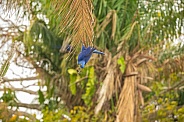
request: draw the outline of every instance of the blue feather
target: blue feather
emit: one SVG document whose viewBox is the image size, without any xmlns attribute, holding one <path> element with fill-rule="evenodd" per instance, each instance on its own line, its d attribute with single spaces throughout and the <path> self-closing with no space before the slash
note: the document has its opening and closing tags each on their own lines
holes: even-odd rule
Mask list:
<svg viewBox="0 0 184 122">
<path fill-rule="evenodd" d="M 95 49 L 93 52 L 94 53 L 105 55 L 104 53 Z"/>
<path fill-rule="evenodd" d="M 86 64 L 89 60 L 91 57 L 93 53 L 102 54 L 104 55 L 104 53 L 97 50 L 95 48 L 89 47 L 86 48 L 83 44 L 82 47 L 82 49 L 80 53 L 79 54 L 78 59 L 78 63 L 82 69 L 83 68 L 84 68 Z"/>
</svg>

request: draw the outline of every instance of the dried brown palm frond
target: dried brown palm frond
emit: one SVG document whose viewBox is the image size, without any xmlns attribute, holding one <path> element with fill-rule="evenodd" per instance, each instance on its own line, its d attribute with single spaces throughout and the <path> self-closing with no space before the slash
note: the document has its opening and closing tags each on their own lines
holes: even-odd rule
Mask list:
<svg viewBox="0 0 184 122">
<path fill-rule="evenodd" d="M 121 84 L 120 82 L 122 77 L 122 73 L 119 73 L 117 67 L 116 68 L 117 64 L 118 63 L 116 63 L 120 55 L 119 54 L 112 58 L 111 53 L 107 51 L 105 53 L 107 57 L 104 59 L 106 59 L 105 63 L 106 62 L 105 72 L 104 74 L 100 74 L 100 77 L 105 77 L 103 81 L 103 85 L 102 86 L 98 91 L 98 103 L 95 109 L 95 114 L 99 114 L 97 113 L 101 110 L 104 103 L 112 98 L 113 94 L 118 92 L 119 87 L 120 89 Z"/>
<path fill-rule="evenodd" d="M 184 71 L 184 55 L 183 55 L 170 59 L 165 60 L 163 64 L 160 64 L 159 68 L 160 66 L 163 70 L 163 74 L 166 76 L 167 76 L 172 73 L 176 72 L 180 72 Z"/>
<path fill-rule="evenodd" d="M 124 75 L 118 70 L 117 65 L 117 61 L 122 54 L 119 53 L 112 58 L 109 52 L 104 52 L 109 56 L 104 59 L 108 59 L 105 62 L 106 67 L 105 71 L 103 68 L 104 73 L 100 75 L 103 76 L 104 80 L 103 79 L 103 84 L 99 91 L 98 103 L 95 109 L 95 113 L 97 114 L 102 108 L 103 104 L 107 101 L 112 98 L 113 95 L 115 95 L 115 92 L 119 94 L 120 93 L 116 107 L 117 107 L 117 117 L 116 121 L 119 122 L 117 121 L 123 122 L 121 121 L 128 122 L 139 121 L 140 117 L 139 110 L 139 106 L 140 104 L 144 105 L 144 99 L 142 95 L 142 92 L 149 92 L 152 90 L 144 84 L 149 80 L 151 80 L 154 75 L 155 69 L 152 64 L 151 60 L 154 60 L 154 58 L 149 56 L 143 55 L 143 51 L 140 50 L 131 57 L 127 55 L 125 59 L 127 63 L 126 67 L 126 71 Z M 124 77 L 123 86 L 122 85 L 122 76 Z"/>
<path fill-rule="evenodd" d="M 117 14 L 115 10 L 113 10 L 113 14 L 112 23 L 112 30 L 111 37 L 113 40 L 116 32 L 116 26 L 117 18 Z"/>
<path fill-rule="evenodd" d="M 115 86 L 114 85 L 114 73 L 112 69 L 114 68 L 110 67 L 109 68 L 108 72 L 103 82 L 103 84 L 99 93 L 99 96 L 98 101 L 99 101 L 95 109 L 95 113 L 97 114 L 101 109 L 105 101 L 110 99 L 111 98 L 114 91 Z"/>
<path fill-rule="evenodd" d="M 144 105 L 144 99 L 142 95 L 142 92 L 147 91 L 145 92 L 150 92 L 151 90 L 150 88 L 142 84 L 147 83 L 148 80 L 151 80 L 154 75 L 153 75 L 156 71 L 152 63 L 154 62 L 150 60 L 154 60 L 154 58 L 149 56 L 143 55 L 144 54 L 142 50 L 140 50 L 131 57 L 130 57 L 126 59 L 128 63 L 127 63 L 126 67 L 125 78 L 124 82 L 119 98 L 117 105 L 117 116 L 116 121 L 119 122 L 129 122 L 140 121 L 139 105 L 141 104 Z"/>
<path fill-rule="evenodd" d="M 137 86 L 139 90 L 149 92 L 153 91 L 148 87 L 140 84 L 137 85 L 139 86 Z"/>
<path fill-rule="evenodd" d="M 144 98 L 142 94 L 142 91 L 140 90 L 138 90 L 138 94 L 139 102 L 140 102 L 143 107 L 144 105 Z"/>
<path fill-rule="evenodd" d="M 108 60 L 107 67 L 109 67 L 107 71 L 107 73 L 103 82 L 103 84 L 100 90 L 99 91 L 98 103 L 95 109 L 95 114 L 99 114 L 98 113 L 101 109 L 105 101 L 109 98 L 111 98 L 113 92 L 114 86 L 114 73 L 112 69 L 112 67 L 114 66 L 110 65 L 112 60 L 112 57 L 110 53 L 108 53 L 108 57 L 106 57 L 110 60 Z"/>
<path fill-rule="evenodd" d="M 52 4 L 55 5 L 55 11 L 57 14 L 61 19 L 60 25 L 61 33 L 64 31 L 66 32 L 66 30 L 68 31 L 69 35 L 67 35 L 71 37 L 72 42 L 71 42 L 73 46 L 77 46 L 81 41 L 86 46 L 91 46 L 93 45 L 92 40 L 93 42 L 93 23 L 94 23 L 92 11 L 93 10 L 92 1 L 93 0 L 63 0 L 59 1 L 53 0 Z"/>
<path fill-rule="evenodd" d="M 135 91 L 136 91 L 137 82 L 136 81 L 137 77 L 135 74 L 134 76 L 130 76 L 125 78 L 123 87 L 120 94 L 117 106 L 117 115 L 116 122 L 134 122 L 136 119 L 136 115 L 135 117 L 136 113 L 135 115 L 137 109 L 135 108 L 139 106 L 135 104 L 138 102 L 136 102 L 137 98 L 136 98 L 137 96 Z M 126 74 L 130 74 L 132 72 L 136 72 L 137 69 L 135 67 L 132 62 L 129 62 L 127 65 Z"/>
<path fill-rule="evenodd" d="M 149 83 L 147 82 L 153 80 L 153 79 L 156 75 L 157 71 L 158 70 L 154 67 L 153 62 L 149 62 L 147 59 L 147 61 L 138 66 L 137 65 L 139 76 L 138 75 L 139 81 L 139 83 L 142 84 Z"/>
<path fill-rule="evenodd" d="M 148 82 L 148 81 L 152 81 L 153 79 L 157 74 L 157 69 L 155 68 L 153 63 L 155 59 L 154 57 L 149 56 L 141 54 L 140 53 L 139 57 L 137 57 L 135 64 L 135 65 L 137 68 L 138 74 L 136 83 L 137 81 L 138 85 L 137 83 L 138 100 L 138 105 L 141 104 L 139 105 L 144 105 L 144 99 L 142 93 L 143 92 L 151 92 L 151 89 L 150 88 L 146 86 Z"/>
</svg>

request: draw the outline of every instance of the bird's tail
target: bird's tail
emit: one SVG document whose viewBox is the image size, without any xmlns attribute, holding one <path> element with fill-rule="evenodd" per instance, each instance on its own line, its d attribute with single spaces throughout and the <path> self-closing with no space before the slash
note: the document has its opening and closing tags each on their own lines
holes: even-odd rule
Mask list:
<svg viewBox="0 0 184 122">
<path fill-rule="evenodd" d="M 105 55 L 104 53 L 95 49 L 93 52 L 94 53 Z"/>
</svg>

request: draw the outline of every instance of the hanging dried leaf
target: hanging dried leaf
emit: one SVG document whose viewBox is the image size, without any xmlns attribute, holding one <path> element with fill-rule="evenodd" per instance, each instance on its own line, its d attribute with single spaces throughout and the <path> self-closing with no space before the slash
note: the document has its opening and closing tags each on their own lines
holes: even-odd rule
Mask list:
<svg viewBox="0 0 184 122">
<path fill-rule="evenodd" d="M 138 89 L 138 94 L 141 105 L 144 106 L 144 98 L 141 91 L 139 90 Z"/>
<path fill-rule="evenodd" d="M 125 78 L 123 87 L 121 91 L 117 106 L 118 110 L 116 121 L 117 122 L 134 122 L 135 117 L 134 116 L 135 111 L 133 110 L 137 109 L 135 107 L 135 102 L 136 104 L 135 99 L 136 101 L 135 94 L 135 89 L 136 77 L 135 75 L 133 76 L 127 77 Z M 127 67 L 126 73 L 128 74 L 135 70 L 134 69 L 132 64 L 128 63 L 127 66 Z"/>
<path fill-rule="evenodd" d="M 112 25 L 112 30 L 111 37 L 114 41 L 114 37 L 116 32 L 116 28 L 117 18 L 117 14 L 115 10 L 113 12 Z"/>
<path fill-rule="evenodd" d="M 141 91 L 151 92 L 152 91 L 149 87 L 139 84 L 138 85 L 138 89 L 143 90 Z"/>
<path fill-rule="evenodd" d="M 115 88 L 114 83 L 114 73 L 111 66 L 110 68 L 109 66 L 108 74 L 106 76 L 104 82 L 103 80 L 103 84 L 100 90 L 98 99 L 98 103 L 95 109 L 95 114 L 99 114 L 98 113 L 101 109 L 105 101 L 110 99 L 114 91 L 114 86 Z"/>
<path fill-rule="evenodd" d="M 102 87 L 99 89 L 98 96 L 98 103 L 95 109 L 95 114 L 99 114 L 97 113 L 101 110 L 104 103 L 112 98 L 113 94 L 116 93 L 118 94 L 118 91 L 121 85 L 121 83 L 122 73 L 118 73 L 119 69 L 120 68 L 116 68 L 117 62 L 117 61 L 120 57 L 120 55 L 119 54 L 115 56 L 112 59 L 112 56 L 110 52 L 106 51 L 105 53 L 106 53 L 108 57 L 105 58 L 107 59 L 106 62 L 105 66 L 106 64 L 105 79 L 104 78 L 103 83 Z M 101 76 L 103 76 L 102 73 Z M 116 74 L 116 78 L 115 76 Z"/>
</svg>

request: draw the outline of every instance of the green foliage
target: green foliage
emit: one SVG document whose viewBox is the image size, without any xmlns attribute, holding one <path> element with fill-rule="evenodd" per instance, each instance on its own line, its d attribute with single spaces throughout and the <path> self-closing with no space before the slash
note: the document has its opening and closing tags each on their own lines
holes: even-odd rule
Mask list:
<svg viewBox="0 0 184 122">
<path fill-rule="evenodd" d="M 83 102 L 87 105 L 92 105 L 93 102 L 91 101 L 93 97 L 94 93 L 95 95 L 96 86 L 95 88 L 96 82 L 94 67 L 88 67 L 84 69 L 83 69 L 81 73 L 79 73 L 74 69 L 68 69 L 68 73 L 70 74 L 70 81 L 69 86 L 70 90 L 73 95 L 76 95 L 77 91 L 77 86 L 81 86 L 80 87 L 79 89 L 83 89 L 84 91 L 84 95 L 83 93 L 81 98 L 85 101 Z"/>
<path fill-rule="evenodd" d="M 175 110 L 175 114 L 177 117 L 179 122 L 180 122 L 184 121 L 184 107 L 179 108 L 176 112 Z"/>
<path fill-rule="evenodd" d="M 125 62 L 123 57 L 122 57 L 118 59 L 118 64 L 120 65 L 120 69 L 123 74 L 125 72 L 125 68 L 126 68 Z"/>
<path fill-rule="evenodd" d="M 75 106 L 71 111 L 70 109 L 70 114 L 71 122 L 85 122 L 83 121 L 92 122 L 114 122 L 115 118 L 111 115 L 114 113 L 110 111 L 106 113 L 100 113 L 97 115 L 94 114 L 94 111 L 82 106 Z"/>
<path fill-rule="evenodd" d="M 54 111 L 50 111 L 50 110 L 46 108 L 47 109 L 42 110 L 43 116 L 43 118 L 42 116 L 44 122 L 50 122 L 54 121 L 69 122 L 67 121 L 76 122 L 81 122 L 85 121 L 94 122 L 106 122 L 104 121 L 112 122 L 116 119 L 115 118 L 113 115 L 112 117 L 113 113 L 114 112 L 110 111 L 105 113 L 102 113 L 102 112 L 97 115 L 95 115 L 93 110 L 90 110 L 90 109 L 83 106 L 74 106 L 73 109 L 70 110 L 70 112 L 65 112 L 68 110 L 64 109 L 58 109 Z"/>
<path fill-rule="evenodd" d="M 151 1 L 147 2 L 147 4 L 146 5 L 144 1 L 139 1 L 139 5 L 140 5 L 139 11 L 142 13 L 140 19 L 141 17 L 141 22 L 143 26 L 143 29 L 147 27 L 147 25 L 152 24 L 151 29 L 147 34 L 144 39 L 146 39 L 142 41 L 145 41 L 144 44 L 148 44 L 146 43 L 153 44 L 158 44 L 158 40 L 155 38 L 159 38 L 160 40 L 165 39 L 167 39 L 167 41 L 174 41 L 174 38 L 178 37 L 180 35 L 182 26 L 182 22 L 183 14 L 180 14 L 184 11 L 179 9 L 183 7 L 183 3 L 182 5 L 179 1 L 170 0 L 172 1 L 156 1 L 158 2 Z M 151 17 L 152 19 L 152 20 L 150 19 Z"/>
<path fill-rule="evenodd" d="M 17 101 L 17 96 L 16 98 L 15 92 L 8 88 L 4 88 L 4 92 L 2 96 L 1 95 L 0 100 L 3 100 L 3 102 L 7 103 L 11 106 L 16 105 Z"/>
<path fill-rule="evenodd" d="M 33 58 L 37 60 L 46 71 L 55 71 L 60 70 L 58 66 L 62 63 L 61 62 L 60 58 L 61 54 L 59 52 L 60 49 L 62 44 L 62 39 L 58 37 L 55 36 L 53 32 L 49 29 L 47 24 L 42 20 L 36 18 L 33 22 L 31 28 L 30 26 L 30 30 L 26 32 L 25 31 L 23 35 L 20 36 L 23 36 L 23 40 L 19 40 L 22 41 L 23 41 L 25 45 L 25 49 L 26 55 L 32 55 Z M 48 67 L 49 66 L 51 67 Z"/>
<path fill-rule="evenodd" d="M 147 122 L 148 121 L 165 121 L 163 122 L 170 121 L 176 121 L 174 120 L 183 121 L 184 119 L 182 113 L 183 112 L 183 108 L 181 103 L 183 100 L 182 91 L 184 90 L 176 89 L 172 89 L 170 90 L 165 88 L 168 88 L 168 86 L 176 86 L 173 84 L 177 84 L 179 80 L 180 81 L 182 80 L 181 77 L 173 73 L 174 74 L 170 74 L 169 84 L 168 82 L 160 82 L 156 81 L 151 83 L 150 85 L 152 90 L 152 93 L 145 95 L 146 104 L 144 107 L 142 112 L 143 116 L 143 121 Z M 164 91 L 166 92 L 163 92 Z"/>
<path fill-rule="evenodd" d="M 68 120 L 66 118 L 65 119 L 63 115 L 68 115 L 68 114 L 65 109 L 58 109 L 54 111 L 50 111 L 47 107 L 46 109 L 42 110 L 43 116 L 44 117 L 42 117 L 44 122 L 52 122 L 57 121 L 68 122 Z"/>
<path fill-rule="evenodd" d="M 76 70 L 72 69 L 68 69 L 68 73 L 70 74 L 70 83 L 69 84 L 71 93 L 74 95 L 76 94 L 76 83 L 75 82 L 80 79 L 80 77 Z"/>
<path fill-rule="evenodd" d="M 94 67 L 89 67 L 89 74 L 88 79 L 85 90 L 85 94 L 82 95 L 82 99 L 83 99 L 86 105 L 92 105 L 92 101 L 91 100 L 94 94 L 96 89 L 95 84 L 96 86 L 96 80 L 95 76 Z"/>
<path fill-rule="evenodd" d="M 43 93 L 39 88 L 38 93 L 39 98 L 38 99 L 40 104 L 43 104 L 45 100 Z"/>
<path fill-rule="evenodd" d="M 121 41 L 124 41 L 121 39 L 124 34 L 124 28 L 125 28 L 130 25 L 133 18 L 135 12 L 137 8 L 137 1 L 135 0 L 130 0 L 132 1 L 126 0 L 103 0 L 95 0 L 93 1 L 95 10 L 94 13 L 96 17 L 95 35 L 97 35 L 96 38 L 96 45 L 98 45 L 102 48 L 107 47 L 113 53 L 115 53 L 116 47 Z M 115 36 L 113 39 L 113 34 L 115 34 Z M 129 7 L 130 5 L 131 7 L 131 8 Z"/>
<path fill-rule="evenodd" d="M 181 90 L 177 90 L 179 91 L 177 92 L 179 97 L 178 98 L 178 102 L 179 100 L 178 105 L 180 106 L 184 105 L 184 89 L 179 89 Z"/>
</svg>

